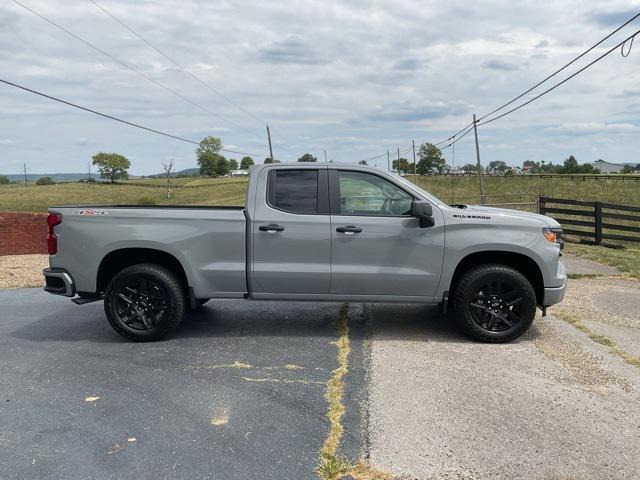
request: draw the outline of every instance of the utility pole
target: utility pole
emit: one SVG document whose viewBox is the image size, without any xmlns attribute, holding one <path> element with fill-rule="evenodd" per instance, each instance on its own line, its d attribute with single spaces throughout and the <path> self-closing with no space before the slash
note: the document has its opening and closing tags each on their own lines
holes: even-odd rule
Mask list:
<svg viewBox="0 0 640 480">
<path fill-rule="evenodd" d="M 324 158 L 326 164 L 327 162 L 327 157 L 326 150 L 327 149 L 323 150 L 324 154 Z"/>
<path fill-rule="evenodd" d="M 390 156 L 389 150 L 387 150 L 388 169 L 390 171 L 391 171 Z"/>
<path fill-rule="evenodd" d="M 399 174 L 400 172 L 400 162 L 399 164 L 400 159 L 400 155 L 399 146 L 397 149 L 397 169 Z"/>
<path fill-rule="evenodd" d="M 273 156 L 272 146 L 271 139 L 270 130 L 268 125 L 267 123 L 266 128 L 267 128 L 268 140 L 270 155 L 270 156 L 272 163 L 275 163 L 275 160 Z"/>
<path fill-rule="evenodd" d="M 476 115 L 474 113 L 473 118 L 473 125 L 474 129 L 476 150 L 477 158 L 477 169 L 481 199 L 481 203 L 482 205 L 486 204 L 486 195 L 484 189 L 482 174 L 482 170 L 480 158 L 479 145 L 477 127 Z"/>
<path fill-rule="evenodd" d="M 418 184 L 417 183 L 417 178 L 416 159 L 415 144 L 415 140 L 412 140 L 413 155 L 414 177 L 414 183 Z"/>
<path fill-rule="evenodd" d="M 88 161 L 88 177 L 90 181 L 91 179 L 91 163 L 92 162 Z"/>
<path fill-rule="evenodd" d="M 28 185 L 27 182 L 27 174 L 26 163 L 23 163 L 24 177 L 25 187 L 29 186 Z"/>
</svg>

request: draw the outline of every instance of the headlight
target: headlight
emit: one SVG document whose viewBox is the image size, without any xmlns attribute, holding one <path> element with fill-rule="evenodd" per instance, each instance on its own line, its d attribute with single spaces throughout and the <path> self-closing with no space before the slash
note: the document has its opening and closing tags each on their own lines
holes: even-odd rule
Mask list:
<svg viewBox="0 0 640 480">
<path fill-rule="evenodd" d="M 543 234 L 547 241 L 554 243 L 559 244 L 561 250 L 563 248 L 564 244 L 562 237 L 563 232 L 561 228 L 556 228 L 544 227 L 543 230 Z"/>
</svg>

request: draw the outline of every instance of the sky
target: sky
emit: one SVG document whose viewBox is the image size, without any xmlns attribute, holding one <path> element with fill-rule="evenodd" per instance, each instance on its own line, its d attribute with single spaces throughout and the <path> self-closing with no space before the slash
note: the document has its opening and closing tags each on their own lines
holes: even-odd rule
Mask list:
<svg viewBox="0 0 640 480">
<path fill-rule="evenodd" d="M 88 0 L 19 0 L 24 4 L 141 73 L 145 78 L 61 31 L 10 0 L 0 3 L 0 78 L 130 121 L 198 142 L 207 135 L 220 136 L 226 148 L 251 153 L 259 164 L 269 155 L 265 124 L 271 127 L 275 158 L 293 162 L 305 152 L 337 162 L 355 162 L 377 156 L 370 164 L 386 167 L 386 150 L 397 156 L 397 148 L 445 138 L 471 122 L 472 114 L 482 115 L 523 92 L 640 11 L 640 1 L 510 1 L 335 1 L 151 1 L 94 0 L 203 82 L 204 86 L 163 57 Z M 564 85 L 519 111 L 478 129 L 482 164 L 498 159 L 517 166 L 527 159 L 558 163 L 573 154 L 581 164 L 601 158 L 608 161 L 640 163 L 640 34 L 628 58 L 615 52 Z M 100 151 L 121 153 L 132 161 L 131 174 L 141 175 L 162 172 L 162 162 L 173 158 L 177 170 L 196 166 L 195 145 L 139 130 L 0 84 L 0 174 L 20 173 L 24 162 L 31 173 L 84 172 L 92 155 Z M 475 161 L 474 135 L 469 135 L 443 153 L 449 164 L 460 165 Z M 570 74 L 640 28 L 640 18 L 566 72 Z M 224 154 L 239 159 L 242 155 Z"/>
</svg>

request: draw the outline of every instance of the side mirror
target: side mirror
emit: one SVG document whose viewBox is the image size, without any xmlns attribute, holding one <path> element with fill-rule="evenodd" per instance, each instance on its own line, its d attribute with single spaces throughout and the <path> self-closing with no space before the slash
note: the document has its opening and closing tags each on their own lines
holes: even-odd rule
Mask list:
<svg viewBox="0 0 640 480">
<path fill-rule="evenodd" d="M 411 204 L 411 216 L 418 218 L 420 221 L 420 228 L 432 227 L 435 223 L 433 219 L 433 210 L 432 206 L 429 202 L 420 200 L 414 200 Z"/>
</svg>

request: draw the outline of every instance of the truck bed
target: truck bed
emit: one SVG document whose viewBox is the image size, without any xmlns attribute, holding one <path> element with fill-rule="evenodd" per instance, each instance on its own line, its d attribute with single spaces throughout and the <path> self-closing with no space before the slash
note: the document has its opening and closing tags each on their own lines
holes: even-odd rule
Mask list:
<svg viewBox="0 0 640 480">
<path fill-rule="evenodd" d="M 51 267 L 80 266 L 74 269 L 74 278 L 79 292 L 95 292 L 97 283 L 96 275 L 102 262 L 109 261 L 109 257 L 125 251 L 135 255 L 137 249 L 153 249 L 170 254 L 182 265 L 197 298 L 223 297 L 242 298 L 246 292 L 246 220 L 243 206 L 170 206 L 156 205 L 150 206 L 128 205 L 75 205 L 71 206 L 50 207 L 49 211 L 63 215 L 62 223 L 55 228 L 59 246 L 57 254 L 50 257 Z"/>
</svg>

